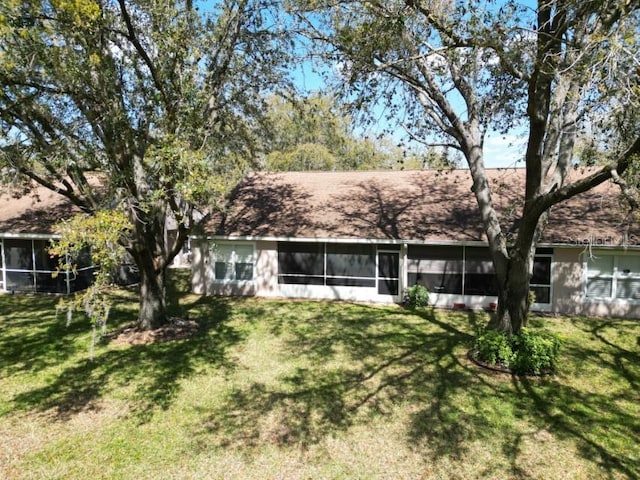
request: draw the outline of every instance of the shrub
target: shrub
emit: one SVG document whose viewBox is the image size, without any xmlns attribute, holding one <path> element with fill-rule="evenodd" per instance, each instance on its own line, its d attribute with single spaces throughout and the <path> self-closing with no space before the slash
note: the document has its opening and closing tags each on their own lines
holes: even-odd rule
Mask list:
<svg viewBox="0 0 640 480">
<path fill-rule="evenodd" d="M 427 288 L 420 284 L 416 284 L 406 289 L 404 295 L 404 304 L 411 309 L 427 306 L 429 302 L 429 292 Z"/>
<path fill-rule="evenodd" d="M 502 366 L 509 368 L 512 363 L 514 355 L 509 337 L 505 333 L 494 330 L 486 330 L 478 335 L 475 342 L 475 349 L 477 353 L 477 358 L 483 362 L 493 365 Z"/>
<path fill-rule="evenodd" d="M 554 371 L 561 346 L 561 342 L 558 337 L 548 332 L 531 330 L 525 328 L 517 335 L 513 337 L 513 347 L 516 354 L 514 361 L 513 369 L 519 373 L 524 373 L 541 374 L 547 372 Z"/>
<path fill-rule="evenodd" d="M 554 371 L 562 343 L 558 337 L 548 332 L 531 330 L 524 328 L 518 335 L 511 335 L 493 330 L 486 330 L 477 336 L 474 347 L 477 359 L 488 364 L 505 367 L 518 374 L 533 374 L 537 375 Z"/>
</svg>

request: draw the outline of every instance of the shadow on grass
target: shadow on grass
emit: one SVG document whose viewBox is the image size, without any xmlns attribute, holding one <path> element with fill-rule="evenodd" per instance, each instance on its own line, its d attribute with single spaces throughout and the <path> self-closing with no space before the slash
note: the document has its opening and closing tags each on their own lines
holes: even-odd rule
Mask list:
<svg viewBox="0 0 640 480">
<path fill-rule="evenodd" d="M 37 371 L 59 362 L 64 368 L 54 370 L 38 385 L 13 397 L 14 408 L 54 410 L 62 419 L 91 406 L 113 390 L 129 385 L 133 392 L 133 411 L 142 423 L 150 419 L 156 409 L 169 407 L 185 380 L 205 364 L 214 369 L 230 369 L 234 373 L 221 401 L 202 414 L 193 436 L 204 444 L 244 448 L 265 445 L 308 447 L 352 426 L 364 426 L 375 421 L 402 422 L 405 428 L 403 441 L 429 461 L 445 457 L 464 463 L 480 442 L 499 459 L 485 466 L 478 476 L 503 477 L 525 479 L 537 476 L 526 468 L 532 443 L 539 442 L 544 453 L 545 435 L 573 444 L 581 457 L 598 465 L 602 479 L 640 478 L 637 462 L 640 442 L 637 388 L 640 383 L 640 355 L 637 348 L 639 326 L 637 322 L 597 319 L 549 319 L 532 321 L 537 326 L 568 332 L 558 376 L 542 379 L 517 378 L 480 371 L 465 358 L 475 331 L 488 317 L 470 312 L 407 311 L 400 308 L 335 303 L 189 297 L 175 308 L 204 320 L 200 334 L 187 340 L 143 346 L 99 349 L 93 363 L 77 352 L 79 335 L 86 335 L 86 323 L 72 324 L 69 330 L 46 309 L 47 300 L 0 301 L 0 356 L 3 376 Z M 269 337 L 275 347 L 267 353 L 279 368 L 273 380 L 248 380 L 228 353 L 232 347 L 266 348 L 256 331 Z M 131 318 L 131 304 L 114 309 L 117 322 Z M 449 478 L 462 478 L 464 474 L 452 471 Z"/>
<path fill-rule="evenodd" d="M 508 478 L 527 479 L 535 475 L 528 466 L 532 460 L 531 446 L 548 440 L 547 435 L 574 442 L 583 458 L 598 465 L 607 478 L 638 478 L 638 471 L 633 462 L 640 426 L 633 414 L 625 410 L 623 402 L 632 402 L 636 392 L 632 386 L 637 378 L 613 362 L 608 367 L 631 380 L 618 394 L 622 404 L 610 405 L 617 400 L 606 393 L 593 393 L 588 385 L 573 384 L 560 378 L 528 379 L 481 371 L 465 357 L 474 331 L 488 319 L 472 312 L 446 313 L 421 310 L 412 315 L 406 311 L 363 306 L 342 307 L 338 304 L 322 304 L 307 317 L 275 315 L 270 322 L 272 333 L 287 341 L 279 355 L 293 367 L 274 382 L 253 382 L 231 388 L 222 404 L 208 415 L 204 437 L 216 436 L 220 446 L 243 448 L 268 444 L 306 448 L 354 425 L 365 426 L 372 420 L 405 412 L 407 420 L 406 443 L 431 461 L 445 456 L 463 462 L 472 445 L 485 444 L 496 453 L 496 463 L 484 466 L 483 476 L 504 475 L 505 469 L 499 458 L 506 459 Z M 594 330 L 595 345 L 631 360 L 628 349 L 598 339 Z M 568 347 L 573 362 L 581 362 L 580 353 Z M 588 348 L 578 342 L 574 347 L 589 356 Z M 452 472 L 450 478 L 462 478 L 464 473 Z"/>
<path fill-rule="evenodd" d="M 557 320 L 570 323 L 575 329 L 584 333 L 584 337 L 572 336 L 565 340 L 563 360 L 559 377 L 542 382 L 527 378 L 512 378 L 519 401 L 519 407 L 538 417 L 544 426 L 561 438 L 574 440 L 582 456 L 598 464 L 610 479 L 626 478 L 631 479 L 640 478 L 640 465 L 637 460 L 640 453 L 640 416 L 630 408 L 638 405 L 638 387 L 640 379 L 640 354 L 635 348 L 636 338 L 640 325 L 634 320 L 585 318 L 576 317 Z"/>
<path fill-rule="evenodd" d="M 17 394 L 12 401 L 14 410 L 54 410 L 58 419 L 63 420 L 80 411 L 96 407 L 96 402 L 116 388 L 133 388 L 131 411 L 142 422 L 149 420 L 155 409 L 167 409 L 180 388 L 180 380 L 189 377 L 199 365 L 205 364 L 220 369 L 233 368 L 233 363 L 226 358 L 227 349 L 242 340 L 242 335 L 228 324 L 230 313 L 229 303 L 225 299 L 209 298 L 197 300 L 181 307 L 199 318 L 200 330 L 196 335 L 188 339 L 153 344 L 117 347 L 98 347 L 92 361 L 89 357 L 88 344 L 76 341 L 78 335 L 87 335 L 88 321 L 76 321 L 69 329 L 65 329 L 63 320 L 46 319 L 45 327 L 37 330 L 29 329 L 30 337 L 22 340 L 18 332 L 0 339 L 0 350 L 9 362 L 9 369 L 24 369 L 33 370 L 59 362 L 65 366 L 46 378 L 46 384 Z M 121 311 L 116 303 L 113 309 L 113 324 L 133 319 L 129 310 Z M 84 347 L 85 352 L 77 352 Z"/>
<path fill-rule="evenodd" d="M 270 323 L 272 333 L 286 339 L 284 362 L 299 364 L 273 384 L 255 382 L 247 387 L 237 387 L 230 391 L 225 402 L 209 416 L 208 431 L 220 435 L 222 445 L 294 444 L 304 447 L 318 442 L 328 435 L 356 424 L 364 424 L 372 417 L 388 415 L 399 403 L 419 405 L 426 400 L 431 404 L 435 398 L 445 404 L 448 393 L 465 387 L 477 373 L 467 362 L 465 354 L 472 337 L 469 332 L 471 318 L 464 314 L 449 317 L 450 322 L 443 321 L 437 313 L 425 310 L 416 315 L 401 309 L 354 306 L 326 303 L 307 318 L 278 316 Z M 442 451 L 456 450 L 460 445 L 450 435 L 446 435 L 441 446 Z M 410 434 L 416 436 L 433 434 L 424 427 Z"/>
</svg>

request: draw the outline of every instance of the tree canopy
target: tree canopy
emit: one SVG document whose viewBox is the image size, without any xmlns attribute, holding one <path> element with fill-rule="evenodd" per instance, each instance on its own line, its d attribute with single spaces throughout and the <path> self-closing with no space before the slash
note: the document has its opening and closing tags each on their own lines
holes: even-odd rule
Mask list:
<svg viewBox="0 0 640 480">
<path fill-rule="evenodd" d="M 139 268 L 141 283 L 140 324 L 148 329 L 165 321 L 164 272 L 199 219 L 197 206 L 219 206 L 238 173 L 256 158 L 257 136 L 266 111 L 264 99 L 285 84 L 288 61 L 278 9 L 263 0 L 221 0 L 204 13 L 193 0 L 45 0 L 37 1 L 8 0 L 0 4 L 0 170 L 3 182 L 35 182 L 63 194 L 92 217 L 102 211 L 120 211 L 128 221 L 126 228 L 120 227 L 119 241 Z M 176 222 L 178 235 L 172 244 L 166 245 L 168 218 Z"/>
<path fill-rule="evenodd" d="M 473 190 L 484 225 L 500 287 L 496 328 L 516 333 L 526 321 L 529 304 L 529 282 L 536 243 L 551 207 L 612 178 L 625 188 L 621 175 L 640 153 L 640 138 L 636 114 L 640 100 L 640 39 L 638 31 L 640 4 L 626 0 L 588 1 L 540 0 L 536 2 L 471 0 L 463 2 L 417 0 L 324 2 L 299 0 L 294 2 L 303 28 L 338 75 L 337 81 L 360 107 L 384 104 L 391 117 L 410 131 L 411 136 L 428 145 L 443 145 L 462 153 L 473 181 Z M 484 141 L 491 130 L 507 134 L 519 129 L 526 131 L 527 145 L 523 160 L 526 167 L 526 185 L 521 194 L 521 212 L 514 224 L 504 224 L 492 203 L 492 187 L 487 179 Z M 600 168 L 575 180 L 566 180 L 575 160 L 576 143 L 581 139 L 595 139 L 603 158 Z"/>
<path fill-rule="evenodd" d="M 267 131 L 263 137 L 265 157 L 264 168 L 271 171 L 348 170 L 419 169 L 437 166 L 450 166 L 452 161 L 447 161 L 442 153 L 434 149 L 408 152 L 393 143 L 390 137 L 383 134 L 366 137 L 356 132 L 357 123 L 348 110 L 336 97 L 315 92 L 311 95 L 293 98 L 275 97 L 269 98 L 269 109 L 267 117 Z"/>
</svg>

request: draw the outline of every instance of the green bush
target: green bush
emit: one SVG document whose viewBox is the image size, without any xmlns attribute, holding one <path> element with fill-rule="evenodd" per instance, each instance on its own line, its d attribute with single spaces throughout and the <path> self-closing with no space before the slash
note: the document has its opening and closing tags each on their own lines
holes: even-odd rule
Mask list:
<svg viewBox="0 0 640 480">
<path fill-rule="evenodd" d="M 411 309 L 427 306 L 429 302 L 429 292 L 427 288 L 420 284 L 416 284 L 406 289 L 404 295 L 404 304 Z"/>
<path fill-rule="evenodd" d="M 514 355 L 511 343 L 509 338 L 505 333 L 494 330 L 487 330 L 478 335 L 475 342 L 475 349 L 477 353 L 477 358 L 483 362 L 497 366 L 503 366 L 509 368 L 512 364 Z"/>
<path fill-rule="evenodd" d="M 513 369 L 520 373 L 526 373 L 539 374 L 550 371 L 554 371 L 561 346 L 561 342 L 558 337 L 548 332 L 531 330 L 525 328 L 517 335 L 513 337 L 513 347 L 516 354 L 514 361 Z"/>
<path fill-rule="evenodd" d="M 532 330 L 524 328 L 518 335 L 511 335 L 493 330 L 486 330 L 478 335 L 475 342 L 474 348 L 477 359 L 488 364 L 507 368 L 518 374 L 540 374 L 554 372 L 561 346 L 560 338 L 548 332 Z"/>
</svg>

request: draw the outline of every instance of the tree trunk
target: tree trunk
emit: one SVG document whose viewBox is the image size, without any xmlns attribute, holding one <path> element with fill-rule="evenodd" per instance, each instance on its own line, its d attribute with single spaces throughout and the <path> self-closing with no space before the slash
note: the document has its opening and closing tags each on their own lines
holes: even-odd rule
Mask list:
<svg viewBox="0 0 640 480">
<path fill-rule="evenodd" d="M 152 262 L 151 265 L 139 265 L 140 269 L 140 298 L 138 322 L 139 326 L 145 330 L 153 329 L 163 325 L 167 322 L 166 296 L 165 293 L 165 269 L 160 273 L 156 272 Z"/>
<path fill-rule="evenodd" d="M 498 306 L 496 315 L 490 322 L 489 327 L 510 334 L 515 334 L 519 333 L 521 329 L 527 325 L 530 302 L 530 266 L 529 256 L 525 255 L 523 259 L 521 255 L 509 259 L 506 278 L 502 279 L 498 278 Z"/>
<path fill-rule="evenodd" d="M 140 278 L 140 293 L 138 323 L 140 328 L 147 330 L 163 326 L 167 321 L 167 314 L 165 280 L 166 276 L 166 257 L 164 229 L 165 221 L 163 215 L 159 214 L 142 216 L 140 213 L 135 219 L 133 231 L 134 242 L 130 251 L 139 270 Z"/>
</svg>

